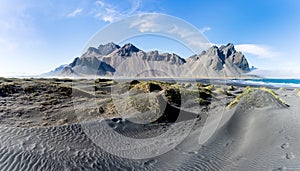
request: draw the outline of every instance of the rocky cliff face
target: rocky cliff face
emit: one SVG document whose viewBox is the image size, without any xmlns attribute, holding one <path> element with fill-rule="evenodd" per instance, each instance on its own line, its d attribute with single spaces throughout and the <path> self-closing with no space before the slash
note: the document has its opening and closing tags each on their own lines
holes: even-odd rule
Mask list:
<svg viewBox="0 0 300 171">
<path fill-rule="evenodd" d="M 91 57 L 95 57 L 100 58 L 111 53 L 116 50 L 120 48 L 120 46 L 113 43 L 108 43 L 104 45 L 99 45 L 99 47 L 97 48 L 93 47 L 89 47 L 87 51 L 81 56 L 83 57 L 87 57 L 85 58 Z"/>
<path fill-rule="evenodd" d="M 115 71 L 115 69 L 109 65 L 95 57 L 82 57 L 80 58 L 78 57 L 74 59 L 74 61 L 68 66 L 73 72 L 73 74 L 82 75 L 112 75 Z"/>
<path fill-rule="evenodd" d="M 147 77 L 168 76 L 172 76 L 177 75 L 179 71 L 183 71 L 176 66 L 184 64 L 185 60 L 177 55 L 173 54 L 165 53 L 161 54 L 156 51 L 145 52 L 141 50 L 132 44 L 128 43 L 122 47 L 112 52 L 112 53 L 101 58 L 102 61 L 110 65 L 116 69 L 116 73 L 113 74 L 116 76 L 124 76 L 131 77 L 138 76 L 142 77 L 143 76 Z"/>
<path fill-rule="evenodd" d="M 185 75 L 190 75 L 202 77 L 237 77 L 242 75 L 245 73 L 250 71 L 248 63 L 244 55 L 240 52 L 236 51 L 233 44 L 230 43 L 225 46 L 221 46 L 219 49 L 217 46 L 213 46 L 206 51 L 204 51 L 200 54 L 192 56 L 187 59 L 187 63 L 188 69 Z"/>
<path fill-rule="evenodd" d="M 158 51 L 149 51 L 151 52 L 144 53 L 143 58 L 144 60 L 151 61 L 161 61 L 171 64 L 178 65 L 182 65 L 186 63 L 185 59 L 181 58 L 181 57 L 173 53 L 172 54 L 168 53 L 159 54 Z"/>
<path fill-rule="evenodd" d="M 120 47 L 120 46 L 113 43 L 108 43 L 104 45 L 99 45 L 98 49 L 100 54 L 103 55 L 107 55 L 111 53 L 117 49 L 121 48 Z"/>
<path fill-rule="evenodd" d="M 136 47 L 132 44 L 128 43 L 121 47 L 113 43 L 107 43 L 109 44 L 101 45 L 97 48 L 91 47 L 80 57 L 75 58 L 73 62 L 66 66 L 67 73 L 71 73 L 79 75 L 95 75 L 109 76 L 113 75 L 118 76 L 141 76 L 154 77 L 158 76 L 181 77 L 221 77 L 226 76 L 237 77 L 249 71 L 250 71 L 248 63 L 245 57 L 242 53 L 235 50 L 234 45 L 230 43 L 225 46 L 218 47 L 214 46 L 200 54 L 194 55 L 186 59 L 186 60 L 173 53 L 160 53 L 157 51 L 153 51 L 145 52 Z"/>
<path fill-rule="evenodd" d="M 219 50 L 221 51 L 224 56 L 224 59 L 228 61 L 226 62 L 232 63 L 240 69 L 245 72 L 246 72 L 250 71 L 248 62 L 245 57 L 241 52 L 236 51 L 233 44 L 231 43 L 230 43 L 225 46 L 221 46 Z"/>
</svg>

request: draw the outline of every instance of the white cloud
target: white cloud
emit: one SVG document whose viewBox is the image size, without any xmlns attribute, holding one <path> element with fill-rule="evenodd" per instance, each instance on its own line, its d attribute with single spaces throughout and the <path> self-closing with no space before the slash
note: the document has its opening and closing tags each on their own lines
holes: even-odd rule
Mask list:
<svg viewBox="0 0 300 171">
<path fill-rule="evenodd" d="M 83 10 L 82 8 L 78 8 L 76 9 L 67 15 L 69 17 L 74 17 L 80 14 Z"/>
<path fill-rule="evenodd" d="M 96 5 L 100 5 L 98 6 L 103 7 L 105 6 L 105 3 L 101 1 L 96 1 Z"/>
<path fill-rule="evenodd" d="M 175 24 L 171 25 L 171 26 L 167 24 L 162 24 L 163 22 L 159 20 L 163 20 L 161 16 L 158 14 L 156 15 L 155 14 L 145 17 L 141 16 L 140 19 L 135 21 L 136 22 L 131 23 L 130 28 L 137 27 L 138 27 L 139 31 L 143 33 L 144 32 L 153 32 L 162 31 L 164 30 L 171 34 L 175 34 L 181 37 L 182 38 L 190 38 L 191 41 L 193 41 L 193 36 L 197 35 L 200 33 L 198 32 L 203 33 L 212 29 L 209 27 L 205 27 L 199 30 L 195 30 L 180 28 Z"/>
<path fill-rule="evenodd" d="M 142 15 L 136 20 L 131 23 L 129 27 L 129 28 L 133 28 L 136 27 L 139 31 L 143 33 L 146 32 L 157 32 L 157 31 L 165 29 L 166 26 L 164 25 L 162 25 L 157 22 L 159 19 L 159 15 L 152 14 L 154 15 L 146 16 L 146 17 Z M 176 26 L 174 26 L 174 29 L 176 29 Z"/>
<path fill-rule="evenodd" d="M 96 18 L 98 18 L 102 20 L 103 21 L 108 22 L 110 23 L 121 19 L 132 15 L 138 14 L 141 6 L 141 1 L 139 0 L 131 0 L 130 2 L 130 6 L 129 10 L 121 5 L 117 5 L 115 4 L 113 5 L 109 3 L 104 2 L 99 0 L 100 1 L 96 1 L 96 7 L 92 12 Z"/>
<path fill-rule="evenodd" d="M 201 31 L 199 32 L 203 33 L 211 30 L 211 28 L 209 27 L 205 27 L 199 30 Z"/>
<path fill-rule="evenodd" d="M 95 17 L 99 18 L 104 21 L 107 22 L 111 23 L 112 22 L 116 21 L 116 20 L 120 19 L 121 15 L 120 17 L 121 14 L 117 13 L 119 12 L 112 8 L 107 8 L 109 7 L 105 8 L 102 12 L 98 12 L 95 16 Z"/>
<path fill-rule="evenodd" d="M 235 48 L 239 51 L 250 54 L 255 55 L 258 57 L 265 58 L 272 58 L 276 57 L 280 55 L 279 52 L 276 51 L 267 46 L 263 45 L 251 44 L 241 44 L 239 45 L 235 45 Z"/>
<path fill-rule="evenodd" d="M 185 42 L 187 46 L 192 47 L 194 50 L 197 49 L 201 50 L 210 47 L 210 43 L 208 41 L 203 35 L 202 33 L 210 30 L 210 27 L 206 27 L 200 30 L 197 29 L 193 27 L 189 27 L 188 28 L 189 24 L 179 19 L 173 18 L 166 15 L 157 14 L 153 13 L 155 14 L 147 15 L 141 15 L 130 24 L 129 28 L 134 28 L 138 29 L 139 32 L 144 33 L 150 32 L 151 33 L 155 33 L 164 34 L 169 36 L 179 41 L 183 41 Z"/>
</svg>

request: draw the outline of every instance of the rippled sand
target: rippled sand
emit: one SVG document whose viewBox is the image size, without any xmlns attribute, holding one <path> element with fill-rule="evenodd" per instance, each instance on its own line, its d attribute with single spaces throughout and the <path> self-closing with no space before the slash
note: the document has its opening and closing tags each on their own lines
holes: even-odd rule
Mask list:
<svg viewBox="0 0 300 171">
<path fill-rule="evenodd" d="M 249 96 L 242 98 L 236 106 L 231 109 L 226 108 L 226 101 L 214 101 L 206 108 L 201 108 L 200 117 L 175 123 L 169 122 L 153 122 L 146 124 L 133 123 L 130 118 L 117 118 L 107 112 L 106 100 L 102 105 L 105 115 L 101 115 L 97 112 L 89 114 L 76 112 L 76 119 L 69 118 L 63 122 L 59 122 L 59 114 L 54 115 L 54 120 L 43 126 L 39 123 L 48 121 L 35 117 L 25 117 L 26 121 L 37 121 L 38 124 L 32 123 L 22 124 L 22 117 L 31 114 L 25 112 L 19 117 L 5 111 L 11 106 L 3 107 L 7 101 L 1 104 L 2 114 L 0 132 L 0 170 L 133 170 L 260 170 L 270 170 L 299 169 L 300 135 L 300 112 L 299 105 L 300 99 L 296 92 L 288 90 L 284 91 L 279 90 L 275 91 L 290 107 L 285 106 L 277 98 L 264 91 L 258 90 L 252 92 Z M 1 101 L 13 99 L 13 96 L 1 97 Z M 45 111 L 55 111 L 52 107 Z M 74 101 L 84 98 L 88 98 L 82 96 Z M 60 95 L 60 99 L 68 100 Z M 63 113 L 66 118 L 69 113 Z M 57 103 L 57 107 L 64 103 Z M 71 110 L 70 106 L 64 107 Z M 234 100 L 230 96 L 228 100 Z M 102 97 L 106 96 L 103 92 Z M 215 128 L 212 132 L 208 131 Z M 18 109 L 13 107 L 10 109 Z"/>
</svg>

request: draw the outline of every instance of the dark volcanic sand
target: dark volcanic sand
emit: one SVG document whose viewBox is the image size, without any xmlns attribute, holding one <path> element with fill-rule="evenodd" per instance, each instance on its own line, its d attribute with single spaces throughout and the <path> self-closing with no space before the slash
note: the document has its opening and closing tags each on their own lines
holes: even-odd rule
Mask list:
<svg viewBox="0 0 300 171">
<path fill-rule="evenodd" d="M 2 78 L 0 84 L 0 170 L 146 170 L 273 170 L 296 169 L 299 164 L 300 119 L 299 115 L 300 111 L 298 105 L 300 100 L 295 91 L 275 90 L 279 97 L 286 101 L 288 107 L 274 96 L 266 91 L 254 90 L 239 101 L 236 106 L 229 110 L 226 106 L 245 88 L 238 87 L 228 90 L 226 85 L 217 85 L 213 86 L 194 83 L 182 83 L 176 84 L 152 82 L 117 82 L 109 80 L 80 80 L 58 79 L 8 79 Z M 217 131 L 204 142 L 199 144 L 199 137 L 207 130 L 212 129 L 217 122 Z M 183 116 L 196 114 L 194 121 L 188 117 L 183 117 L 180 122 L 174 123 L 174 115 L 179 110 Z M 178 90 L 181 98 L 178 98 Z M 170 107 L 161 108 L 165 105 Z M 138 114 L 143 113 L 142 117 Z"/>
</svg>

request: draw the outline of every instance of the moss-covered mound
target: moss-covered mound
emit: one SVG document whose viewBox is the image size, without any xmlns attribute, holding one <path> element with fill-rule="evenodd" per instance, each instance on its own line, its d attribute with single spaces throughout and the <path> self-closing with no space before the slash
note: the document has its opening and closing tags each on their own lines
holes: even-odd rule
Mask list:
<svg viewBox="0 0 300 171">
<path fill-rule="evenodd" d="M 139 91 L 146 93 L 154 92 L 155 91 L 159 91 L 163 90 L 164 85 L 162 83 L 154 81 L 135 81 L 137 80 L 130 82 L 130 90 L 134 90 Z"/>
<path fill-rule="evenodd" d="M 227 90 L 230 91 L 234 91 L 235 89 L 235 87 L 231 85 L 227 87 Z"/>
<path fill-rule="evenodd" d="M 211 100 L 213 96 L 210 85 L 209 88 L 205 87 L 198 87 L 198 89 L 194 90 L 186 89 L 178 87 L 172 86 L 165 90 L 165 95 L 170 103 L 176 106 L 180 107 L 182 102 L 183 103 L 184 103 L 188 101 L 196 101 L 201 105 L 209 105 Z"/>
<path fill-rule="evenodd" d="M 230 92 L 221 87 L 217 88 L 212 92 L 219 95 L 233 96 Z"/>
<path fill-rule="evenodd" d="M 0 86 L 0 96 L 4 97 L 13 94 L 20 92 L 22 89 L 20 85 L 12 82 L 4 82 L 6 83 L 1 83 Z"/>
<path fill-rule="evenodd" d="M 228 104 L 227 108 L 230 109 L 237 105 L 240 101 L 244 97 L 249 104 L 253 102 L 256 102 L 254 101 L 259 99 L 256 99 L 251 96 L 253 92 L 261 91 L 262 93 L 266 93 L 270 95 L 275 99 L 282 105 L 284 106 L 288 106 L 284 100 L 279 97 L 278 96 L 274 91 L 270 89 L 265 87 L 257 88 L 252 88 L 248 86 L 244 89 L 243 93 L 239 94 L 233 101 Z M 257 101 L 256 101 L 257 103 L 259 102 Z"/>
</svg>

